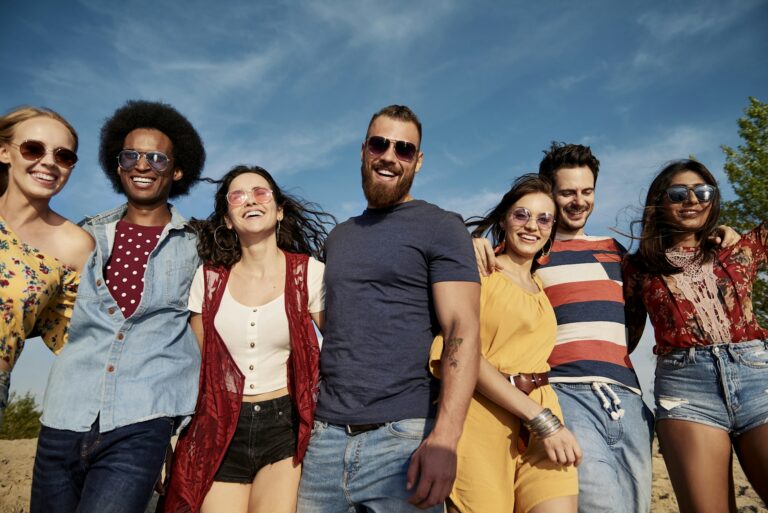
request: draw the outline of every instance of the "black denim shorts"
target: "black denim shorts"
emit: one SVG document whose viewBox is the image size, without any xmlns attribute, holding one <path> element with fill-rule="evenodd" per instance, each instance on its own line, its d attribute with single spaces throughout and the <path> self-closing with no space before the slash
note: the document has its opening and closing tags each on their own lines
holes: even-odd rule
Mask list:
<svg viewBox="0 0 768 513">
<path fill-rule="evenodd" d="M 257 403 L 242 402 L 236 431 L 222 462 L 214 478 L 216 482 L 251 483 L 261 468 L 293 456 L 295 452 L 298 430 L 298 418 L 289 395 Z"/>
</svg>

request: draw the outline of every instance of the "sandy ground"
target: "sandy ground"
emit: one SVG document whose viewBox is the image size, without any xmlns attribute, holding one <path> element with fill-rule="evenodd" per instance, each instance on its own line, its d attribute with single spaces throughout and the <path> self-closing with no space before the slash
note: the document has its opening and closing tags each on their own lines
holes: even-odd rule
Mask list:
<svg viewBox="0 0 768 513">
<path fill-rule="evenodd" d="M 36 439 L 10 441 L 0 440 L 0 490 L 0 513 L 28 513 L 29 498 Z M 663 460 L 654 448 L 653 508 L 652 513 L 670 513 L 678 511 L 676 501 L 666 471 Z M 768 512 L 756 494 L 749 485 L 740 467 L 736 466 L 734 475 L 737 494 L 737 504 L 739 513 Z"/>
</svg>

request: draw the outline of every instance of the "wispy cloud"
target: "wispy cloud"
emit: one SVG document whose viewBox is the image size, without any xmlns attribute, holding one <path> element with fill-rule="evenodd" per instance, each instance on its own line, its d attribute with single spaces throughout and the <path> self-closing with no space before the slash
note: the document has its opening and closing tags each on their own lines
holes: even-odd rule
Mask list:
<svg viewBox="0 0 768 513">
<path fill-rule="evenodd" d="M 613 72 L 605 87 L 610 92 L 628 94 L 643 88 L 683 77 L 690 77 L 690 73 L 708 69 L 721 63 L 723 58 L 728 59 L 733 57 L 732 47 L 739 44 L 739 33 L 731 34 L 726 38 L 722 35 L 741 23 L 746 22 L 755 11 L 762 8 L 764 18 L 766 4 L 765 0 L 706 0 L 694 3 L 666 3 L 640 14 L 635 24 L 641 31 L 636 37 L 637 43 L 628 58 L 614 66 Z"/>
<path fill-rule="evenodd" d="M 336 32 L 346 33 L 348 44 L 352 46 L 373 46 L 380 51 L 387 52 L 395 51 L 397 47 L 423 37 L 444 19 L 454 12 L 456 1 L 426 0 L 417 4 L 407 3 L 382 4 L 375 0 L 348 0 L 340 2 L 305 2 L 306 5 L 322 25 L 332 26 Z M 413 13 L 414 9 L 426 14 L 429 22 L 425 24 L 425 17 Z"/>
<path fill-rule="evenodd" d="M 207 166 L 207 174 L 218 177 L 235 163 L 258 164 L 276 175 L 289 175 L 324 168 L 335 162 L 339 155 L 346 155 L 349 149 L 340 152 L 341 147 L 346 147 L 358 141 L 362 129 L 345 120 L 337 122 L 306 123 L 302 126 L 284 127 L 279 131 L 261 134 L 256 140 L 249 140 L 213 142 L 210 146 L 210 151 L 214 156 Z"/>
<path fill-rule="evenodd" d="M 471 217 L 483 215 L 500 201 L 503 192 L 489 190 L 484 188 L 482 191 L 464 196 L 459 197 L 453 196 L 444 196 L 440 198 L 436 198 L 435 201 L 441 208 L 458 213 L 466 219 Z"/>
<path fill-rule="evenodd" d="M 647 30 L 652 37 L 661 42 L 666 43 L 674 39 L 685 38 L 702 34 L 711 34 L 725 31 L 735 22 L 742 18 L 758 6 L 765 5 L 764 0 L 710 0 L 687 4 L 668 3 L 659 9 L 642 14 L 638 19 L 638 23 Z"/>
</svg>

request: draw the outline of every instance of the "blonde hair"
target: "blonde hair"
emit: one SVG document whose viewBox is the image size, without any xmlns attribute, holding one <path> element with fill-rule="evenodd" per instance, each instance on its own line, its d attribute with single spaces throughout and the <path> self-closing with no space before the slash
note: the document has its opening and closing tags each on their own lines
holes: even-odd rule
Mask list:
<svg viewBox="0 0 768 513">
<path fill-rule="evenodd" d="M 67 128 L 74 138 L 74 146 L 73 151 L 77 152 L 78 144 L 78 136 L 76 131 L 72 125 L 58 113 L 48 108 L 40 108 L 28 106 L 20 106 L 8 112 L 0 118 L 0 144 L 9 144 L 12 140 L 17 125 L 25 121 L 38 117 L 47 117 L 60 122 Z M 5 163 L 0 162 L 0 195 L 4 194 L 7 187 L 9 165 Z"/>
</svg>

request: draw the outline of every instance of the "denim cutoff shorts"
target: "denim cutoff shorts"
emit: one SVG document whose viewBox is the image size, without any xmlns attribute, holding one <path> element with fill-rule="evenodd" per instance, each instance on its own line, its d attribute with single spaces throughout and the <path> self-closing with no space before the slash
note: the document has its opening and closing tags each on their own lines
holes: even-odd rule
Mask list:
<svg viewBox="0 0 768 513">
<path fill-rule="evenodd" d="M 656 421 L 671 419 L 691 421 L 722 429 L 737 436 L 768 422 L 768 341 L 755 340 L 746 342 L 695 347 L 673 351 L 657 358 L 654 395 L 656 406 Z"/>
<path fill-rule="evenodd" d="M 298 416 L 288 395 L 260 402 L 243 402 L 235 433 L 222 462 L 214 478 L 216 482 L 251 483 L 261 468 L 293 456 L 296 449 L 298 430 Z"/>
</svg>

